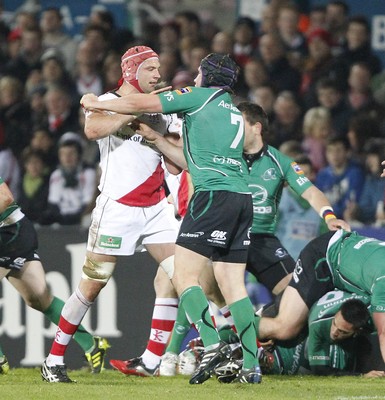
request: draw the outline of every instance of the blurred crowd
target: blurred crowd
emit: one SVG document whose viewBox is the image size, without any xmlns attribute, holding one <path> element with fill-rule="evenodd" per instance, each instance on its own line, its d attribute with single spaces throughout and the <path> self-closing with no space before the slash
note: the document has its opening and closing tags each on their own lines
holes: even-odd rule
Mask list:
<svg viewBox="0 0 385 400">
<path fill-rule="evenodd" d="M 270 129 L 265 136 L 265 141 L 296 160 L 307 159 L 310 163 L 311 178 L 330 200 L 337 216 L 355 225 L 383 225 L 385 220 L 384 205 L 385 180 L 380 180 L 381 161 L 385 159 L 385 71 L 370 45 L 370 22 L 363 15 L 351 15 L 347 2 L 330 0 L 326 6 L 316 6 L 306 14 L 292 1 L 271 0 L 263 9 L 260 24 L 247 17 L 239 17 L 227 31 L 202 22 L 197 11 L 179 11 L 163 25 L 148 19 L 143 28 L 143 37 L 135 37 L 130 30 L 116 26 L 113 14 L 106 10 L 96 8 L 91 13 L 79 39 L 71 37 L 65 31 L 59 8 L 48 8 L 36 14 L 26 11 L 19 11 L 10 25 L 0 20 L 0 176 L 7 182 L 25 213 L 33 221 L 40 224 L 79 224 L 90 213 L 97 192 L 99 152 L 96 143 L 86 140 L 83 132 L 84 115 L 78 101 L 84 93 L 92 92 L 98 95 L 116 88 L 121 77 L 120 57 L 128 47 L 137 44 L 148 45 L 160 54 L 162 83 L 177 88 L 193 84 L 201 58 L 212 52 L 229 53 L 241 67 L 241 78 L 237 84 L 236 101 L 248 100 L 260 104 L 270 117 Z"/>
</svg>

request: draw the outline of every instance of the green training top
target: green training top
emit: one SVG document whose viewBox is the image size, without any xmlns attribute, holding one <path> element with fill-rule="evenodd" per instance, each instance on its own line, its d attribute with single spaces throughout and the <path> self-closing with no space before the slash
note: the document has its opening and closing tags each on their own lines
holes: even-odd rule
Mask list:
<svg viewBox="0 0 385 400">
<path fill-rule="evenodd" d="M 352 233 L 341 230 L 334 235 L 329 242 L 326 258 L 333 277 L 335 287 L 345 291 L 357 293 L 370 296 L 371 312 L 385 312 L 385 242 L 372 238 L 362 236 L 355 232 Z"/>
<path fill-rule="evenodd" d="M 250 190 L 252 194 L 253 206 L 253 218 L 252 233 L 274 233 L 276 229 L 277 219 L 277 212 L 282 193 L 283 188 L 286 183 L 300 196 L 307 189 L 313 185 L 296 162 L 282 153 L 272 146 L 265 145 L 259 154 L 254 156 L 252 162 L 247 162 L 247 155 L 244 155 L 242 162 L 242 167 L 245 172 L 246 179 Z"/>
<path fill-rule="evenodd" d="M 163 93 L 158 95 L 162 104 L 163 113 L 182 113 L 184 122 L 183 127 L 184 153 L 195 191 L 215 191 L 222 190 L 241 193 L 250 193 L 241 169 L 243 144 L 244 140 L 244 121 L 241 113 L 233 103 L 230 94 L 217 88 L 187 87 L 182 89 Z"/>
</svg>

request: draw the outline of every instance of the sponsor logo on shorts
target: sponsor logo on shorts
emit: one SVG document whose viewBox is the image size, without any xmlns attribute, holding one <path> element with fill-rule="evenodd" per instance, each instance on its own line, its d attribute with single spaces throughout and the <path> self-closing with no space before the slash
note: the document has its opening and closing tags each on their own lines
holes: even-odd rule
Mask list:
<svg viewBox="0 0 385 400">
<path fill-rule="evenodd" d="M 105 235 L 101 235 L 100 237 L 99 244 L 100 247 L 109 248 L 113 248 L 117 249 L 121 248 L 122 239 L 121 237 L 117 237 Z"/>
<path fill-rule="evenodd" d="M 286 250 L 282 248 L 279 248 L 275 251 L 275 255 L 280 258 L 281 258 L 287 255 L 288 254 Z"/>
<path fill-rule="evenodd" d="M 182 233 L 178 236 L 183 237 L 197 238 L 204 235 L 204 232 L 196 232 L 192 233 L 186 232 L 187 233 Z"/>
<path fill-rule="evenodd" d="M 211 237 L 217 240 L 224 241 L 226 240 L 227 232 L 225 231 L 215 230 L 211 233 Z"/>
<path fill-rule="evenodd" d="M 249 246 L 250 244 L 250 240 L 244 240 L 243 243 L 244 246 Z"/>
</svg>

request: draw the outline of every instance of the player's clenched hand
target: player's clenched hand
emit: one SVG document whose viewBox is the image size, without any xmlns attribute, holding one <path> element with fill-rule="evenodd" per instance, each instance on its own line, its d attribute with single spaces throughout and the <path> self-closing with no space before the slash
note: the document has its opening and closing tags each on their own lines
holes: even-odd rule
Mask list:
<svg viewBox="0 0 385 400">
<path fill-rule="evenodd" d="M 137 131 L 136 129 L 136 133 L 137 133 L 144 137 L 146 140 L 147 141 L 151 143 L 155 142 L 155 140 L 161 137 L 162 137 L 159 133 L 155 131 L 147 125 L 146 124 L 141 122 L 139 125 Z"/>
<path fill-rule="evenodd" d="M 80 104 L 86 109 L 90 109 L 97 108 L 98 98 L 97 96 L 91 93 L 83 95 L 80 101 Z"/>
<path fill-rule="evenodd" d="M 329 230 L 334 231 L 338 230 L 339 229 L 343 229 L 346 231 L 350 232 L 351 230 L 351 228 L 349 224 L 345 221 L 341 219 L 334 218 L 328 220 L 327 223 Z"/>
</svg>

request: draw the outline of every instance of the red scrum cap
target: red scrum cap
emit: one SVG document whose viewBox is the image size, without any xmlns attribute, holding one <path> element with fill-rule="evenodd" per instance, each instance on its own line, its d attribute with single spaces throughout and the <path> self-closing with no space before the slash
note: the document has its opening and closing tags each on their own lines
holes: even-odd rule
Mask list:
<svg viewBox="0 0 385 400">
<path fill-rule="evenodd" d="M 158 54 L 149 47 L 145 46 L 134 46 L 127 50 L 122 56 L 121 61 L 122 76 L 125 82 L 129 83 L 135 87 L 141 92 L 143 92 L 138 83 L 138 73 L 140 68 L 144 61 L 151 59 L 159 58 Z"/>
</svg>

